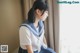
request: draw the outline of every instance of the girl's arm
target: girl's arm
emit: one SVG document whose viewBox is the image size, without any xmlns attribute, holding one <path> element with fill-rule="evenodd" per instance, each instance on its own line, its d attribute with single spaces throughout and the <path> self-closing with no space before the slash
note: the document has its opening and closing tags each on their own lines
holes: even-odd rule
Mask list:
<svg viewBox="0 0 80 53">
<path fill-rule="evenodd" d="M 26 46 L 28 53 L 34 53 L 32 47 L 32 45 L 26 45 Z"/>
<path fill-rule="evenodd" d="M 43 41 L 47 46 L 47 42 L 45 37 L 44 35 Z"/>
</svg>

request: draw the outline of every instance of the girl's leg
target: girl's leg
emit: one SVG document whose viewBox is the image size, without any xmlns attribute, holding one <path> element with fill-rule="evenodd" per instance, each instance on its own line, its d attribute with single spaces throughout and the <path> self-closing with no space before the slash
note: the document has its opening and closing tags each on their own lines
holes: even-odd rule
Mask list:
<svg viewBox="0 0 80 53">
<path fill-rule="evenodd" d="M 46 48 L 46 49 L 42 47 L 40 53 L 56 53 L 53 49 L 49 48 Z"/>
</svg>

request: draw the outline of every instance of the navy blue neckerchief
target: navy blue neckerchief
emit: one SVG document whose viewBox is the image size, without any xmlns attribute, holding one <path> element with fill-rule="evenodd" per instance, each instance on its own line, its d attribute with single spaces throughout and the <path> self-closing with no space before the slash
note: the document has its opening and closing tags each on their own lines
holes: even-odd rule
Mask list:
<svg viewBox="0 0 80 53">
<path fill-rule="evenodd" d="M 30 23 L 27 21 L 20 26 L 25 26 L 26 27 L 36 36 L 40 37 L 42 33 L 44 30 L 44 26 L 43 21 L 40 20 L 38 24 L 39 28 L 39 32 L 37 31 L 33 23 Z"/>
</svg>

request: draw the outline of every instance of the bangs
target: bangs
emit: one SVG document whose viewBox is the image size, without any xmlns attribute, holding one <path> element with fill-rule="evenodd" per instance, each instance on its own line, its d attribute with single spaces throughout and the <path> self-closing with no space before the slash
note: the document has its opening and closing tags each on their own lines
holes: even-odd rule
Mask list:
<svg viewBox="0 0 80 53">
<path fill-rule="evenodd" d="M 33 6 L 35 10 L 38 9 L 42 11 L 44 11 L 48 10 L 48 6 L 47 3 L 39 0 L 38 2 L 38 0 L 34 2 Z"/>
</svg>

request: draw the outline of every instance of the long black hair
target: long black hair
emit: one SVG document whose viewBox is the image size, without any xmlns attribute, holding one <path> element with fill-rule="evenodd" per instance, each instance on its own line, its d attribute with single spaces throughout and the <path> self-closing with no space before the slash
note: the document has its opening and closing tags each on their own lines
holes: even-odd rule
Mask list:
<svg viewBox="0 0 80 53">
<path fill-rule="evenodd" d="M 32 8 L 30 9 L 28 13 L 28 17 L 27 21 L 30 23 L 34 23 L 35 21 L 35 10 L 38 9 L 42 11 L 43 11 L 43 14 L 47 9 L 48 11 L 48 8 L 47 1 L 41 0 L 36 0 L 33 4 Z"/>
</svg>

